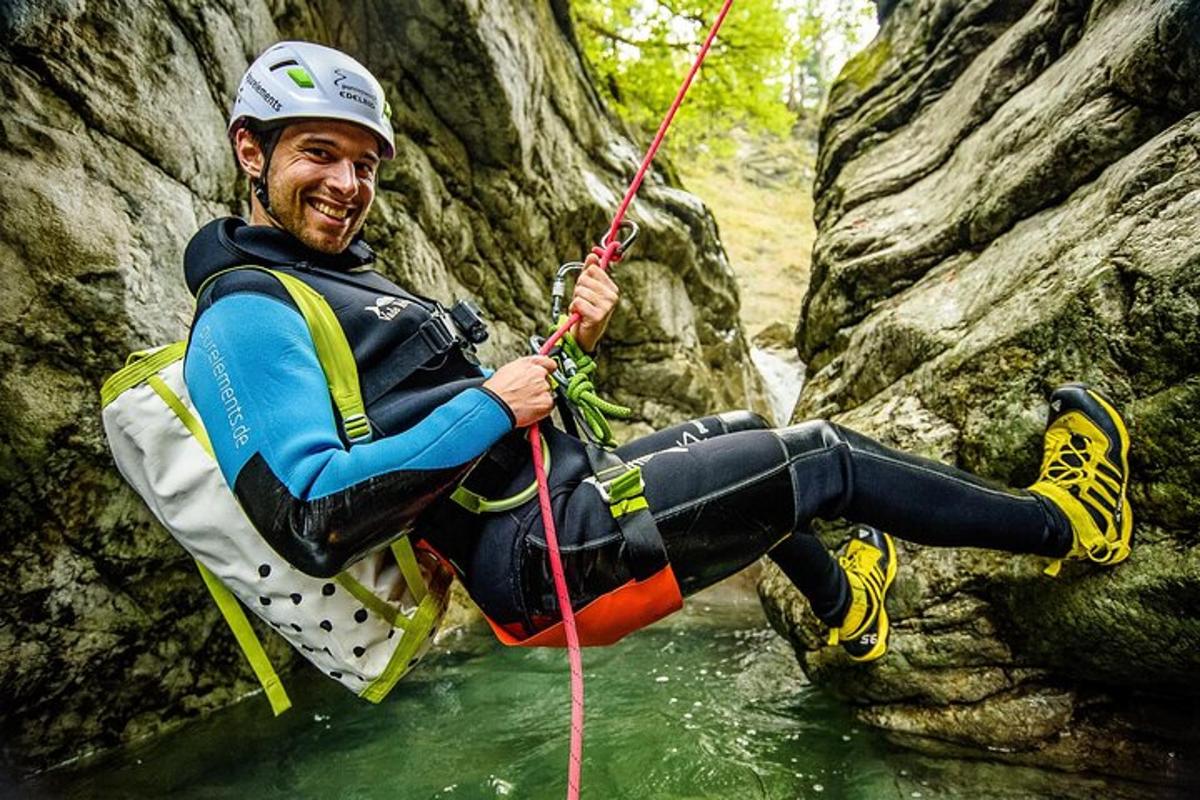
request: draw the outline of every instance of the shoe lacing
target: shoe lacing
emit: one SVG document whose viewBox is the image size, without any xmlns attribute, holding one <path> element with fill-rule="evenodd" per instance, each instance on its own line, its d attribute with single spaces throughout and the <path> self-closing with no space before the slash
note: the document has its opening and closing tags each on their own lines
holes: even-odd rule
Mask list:
<svg viewBox="0 0 1200 800">
<path fill-rule="evenodd" d="M 1062 487 L 1083 504 L 1095 506 L 1094 500 L 1084 501 L 1089 491 L 1100 497 L 1115 509 L 1111 535 L 1098 524 L 1094 526 L 1073 526 L 1080 546 L 1089 559 L 1099 562 L 1106 562 L 1120 550 L 1119 517 L 1121 510 L 1120 482 L 1100 471 L 1102 464 L 1115 474 L 1122 474 L 1107 458 L 1105 452 L 1107 445 L 1081 433 L 1061 427 L 1048 430 L 1045 437 L 1045 454 L 1041 472 L 1042 480 Z"/>
<path fill-rule="evenodd" d="M 853 574 L 861 580 L 865 598 L 866 611 L 861 621 L 853 633 L 843 633 L 844 638 L 851 639 L 858 637 L 875 622 L 883 597 L 883 589 L 886 576 L 881 566 L 882 557 L 875 557 L 875 561 L 871 564 L 873 547 L 864 546 L 853 548 L 853 551 L 842 555 L 837 559 L 839 564 L 847 574 Z"/>
<path fill-rule="evenodd" d="M 868 550 L 875 549 L 864 546 L 854 548 L 852 553 L 848 552 L 838 557 L 839 564 L 847 571 L 863 577 L 878 566 L 878 560 L 871 564 L 872 553 Z"/>
</svg>

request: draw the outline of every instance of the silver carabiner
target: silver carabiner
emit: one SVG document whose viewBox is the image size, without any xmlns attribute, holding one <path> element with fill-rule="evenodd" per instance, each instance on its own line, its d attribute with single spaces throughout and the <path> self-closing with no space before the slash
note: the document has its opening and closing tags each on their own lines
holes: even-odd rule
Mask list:
<svg viewBox="0 0 1200 800">
<path fill-rule="evenodd" d="M 581 271 L 585 266 L 584 262 L 576 261 L 563 263 L 558 269 L 552 287 L 552 312 L 551 316 L 552 324 L 556 324 L 562 312 L 562 305 L 565 298 L 565 278 L 571 272 Z"/>
<path fill-rule="evenodd" d="M 617 229 L 618 235 L 622 231 L 627 229 L 628 233 L 619 241 L 616 252 L 617 257 L 623 255 L 636 239 L 640 231 L 639 227 L 636 222 L 630 219 L 624 219 Z M 610 242 L 609 237 L 610 231 L 606 231 L 604 235 L 601 237 L 600 244 L 601 249 L 607 249 Z"/>
</svg>

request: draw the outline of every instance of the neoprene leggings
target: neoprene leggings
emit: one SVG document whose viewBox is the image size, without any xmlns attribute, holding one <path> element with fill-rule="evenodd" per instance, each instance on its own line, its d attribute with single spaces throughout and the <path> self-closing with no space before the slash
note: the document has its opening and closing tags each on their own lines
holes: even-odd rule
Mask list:
<svg viewBox="0 0 1200 800">
<path fill-rule="evenodd" d="M 735 412 L 703 418 L 651 434 L 617 449 L 619 457 L 641 465 L 646 495 L 682 594 L 692 594 L 736 572 L 768 553 L 811 603 L 820 619 L 838 626 L 849 601 L 849 588 L 840 566 L 809 529 L 810 520 L 839 518 L 871 525 L 903 539 L 934 546 L 979 547 L 1052 556 L 1065 554 L 1072 540 L 1068 523 L 1047 501 L 1029 493 L 996 487 L 957 469 L 890 449 L 834 424 L 818 420 L 773 431 L 754 413 Z M 428 539 L 455 564 L 471 596 L 494 621 L 533 632 L 559 618 L 537 503 L 536 498 L 506 512 L 474 515 L 449 502 L 440 503 L 421 523 Z M 561 552 L 573 603 L 576 608 L 626 583 L 632 577 L 623 538 L 604 499 L 587 480 L 592 472 L 578 442 L 552 429 L 546 433 L 553 454 L 551 493 Z M 496 447 L 470 480 L 485 497 L 507 497 L 533 480 L 525 440 L 517 438 L 507 447 Z"/>
<path fill-rule="evenodd" d="M 827 421 L 812 421 L 781 430 L 767 430 L 761 418 L 744 412 L 692 421 L 645 437 L 617 450 L 624 459 L 642 462 L 647 496 L 683 594 L 690 594 L 736 572 L 767 552 L 811 603 L 815 613 L 828 624 L 840 624 L 850 595 L 842 568 L 809 529 L 809 520 L 841 518 L 870 525 L 912 542 L 941 547 L 979 547 L 1052 556 L 1065 554 L 1071 543 L 1069 524 L 1049 503 L 1027 492 L 1003 489 L 950 466 L 887 448 L 866 437 Z"/>
</svg>

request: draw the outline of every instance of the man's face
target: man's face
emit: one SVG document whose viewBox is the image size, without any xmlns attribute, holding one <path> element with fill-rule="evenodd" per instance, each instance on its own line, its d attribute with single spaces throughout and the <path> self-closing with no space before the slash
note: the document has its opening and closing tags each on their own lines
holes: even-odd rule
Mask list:
<svg viewBox="0 0 1200 800">
<path fill-rule="evenodd" d="M 361 126 L 339 121 L 315 120 L 288 125 L 281 134 L 270 161 L 267 185 L 273 220 L 255 204 L 252 223 L 282 226 L 308 246 L 324 253 L 335 254 L 345 250 L 364 223 L 374 198 L 376 173 L 380 160 L 378 139 Z M 241 136 L 239 132 L 239 153 L 243 154 Z"/>
</svg>

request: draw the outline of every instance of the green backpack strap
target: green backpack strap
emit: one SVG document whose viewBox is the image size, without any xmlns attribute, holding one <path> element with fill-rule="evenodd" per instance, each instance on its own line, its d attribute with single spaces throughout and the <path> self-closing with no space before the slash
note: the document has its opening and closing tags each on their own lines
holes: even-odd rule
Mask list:
<svg viewBox="0 0 1200 800">
<path fill-rule="evenodd" d="M 197 560 L 196 564 L 207 587 L 252 669 L 263 688 L 275 717 L 291 708 L 291 702 L 259 639 L 250 624 L 244 611 L 238 601 L 219 579 Z"/>
<path fill-rule="evenodd" d="M 227 273 L 248 269 L 264 272 L 276 278 L 288 293 L 303 317 L 309 330 L 334 403 L 342 419 L 343 430 L 348 441 L 353 444 L 370 441 L 372 434 L 361 391 L 357 366 L 350 346 L 332 308 L 320 293 L 295 276 L 273 269 L 250 265 L 221 270 L 204 281 L 196 294 L 198 299 L 212 281 Z"/>
<path fill-rule="evenodd" d="M 369 442 L 372 434 L 361 392 L 356 361 L 342 328 L 329 304 L 321 294 L 298 278 L 276 270 L 266 270 L 280 281 L 298 307 L 308 326 L 334 402 L 340 413 L 345 434 L 351 443 Z"/>
</svg>

